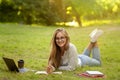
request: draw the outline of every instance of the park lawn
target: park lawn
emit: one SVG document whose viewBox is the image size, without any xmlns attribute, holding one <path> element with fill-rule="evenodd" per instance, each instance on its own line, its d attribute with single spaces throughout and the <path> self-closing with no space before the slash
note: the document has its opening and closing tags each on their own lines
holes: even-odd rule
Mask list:
<svg viewBox="0 0 120 80">
<path fill-rule="evenodd" d="M 100 38 L 98 41 L 100 48 L 101 54 L 102 66 L 100 67 L 90 67 L 86 66 L 81 68 L 79 66 L 76 70 L 72 71 L 63 71 L 63 74 L 59 75 L 52 75 L 54 74 L 46 75 L 37 75 L 33 73 L 36 73 L 31 71 L 29 72 L 23 73 L 19 73 L 9 72 L 5 64 L 2 59 L 2 56 L 6 56 L 7 57 L 12 58 L 15 60 L 16 64 L 19 59 L 23 59 L 25 62 L 25 67 L 30 69 L 37 70 L 45 70 L 45 69 L 47 65 L 47 61 L 49 56 L 50 46 L 50 41 L 53 33 L 56 28 L 58 28 L 59 27 L 48 26 L 50 27 L 42 26 L 34 26 L 24 25 L 20 24 L 0 23 L 0 80 L 92 80 L 94 79 L 87 78 L 83 78 L 76 76 L 77 73 L 81 73 L 87 70 L 97 70 L 103 72 L 106 76 L 105 80 L 120 80 L 120 57 L 119 59 L 120 52 L 119 47 L 120 49 L 120 29 L 119 25 L 110 25 L 96 26 L 81 28 L 64 27 L 68 32 L 70 34 L 71 42 L 76 45 L 78 52 L 81 53 L 87 45 L 89 41 L 89 34 L 93 29 L 98 28 L 102 29 L 104 32 L 104 33 Z"/>
</svg>

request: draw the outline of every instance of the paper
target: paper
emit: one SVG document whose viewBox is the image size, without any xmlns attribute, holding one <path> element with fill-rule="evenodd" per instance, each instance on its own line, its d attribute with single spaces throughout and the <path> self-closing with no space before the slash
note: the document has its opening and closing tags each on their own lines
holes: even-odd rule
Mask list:
<svg viewBox="0 0 120 80">
<path fill-rule="evenodd" d="M 104 74 L 98 71 L 86 71 L 87 73 L 92 75 L 99 74 L 97 75 L 102 75 Z"/>
<path fill-rule="evenodd" d="M 38 71 L 34 74 L 49 74 L 45 71 Z M 51 74 L 62 74 L 62 72 L 54 72 Z"/>
</svg>

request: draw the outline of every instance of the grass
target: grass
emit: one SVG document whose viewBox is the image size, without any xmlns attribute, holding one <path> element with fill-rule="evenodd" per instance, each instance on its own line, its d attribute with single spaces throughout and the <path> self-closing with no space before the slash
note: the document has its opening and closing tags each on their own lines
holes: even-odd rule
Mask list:
<svg viewBox="0 0 120 80">
<path fill-rule="evenodd" d="M 54 31 L 57 27 L 36 26 L 23 25 L 15 24 L 6 24 L 0 23 L 0 80 L 69 80 L 92 80 L 94 79 L 86 78 L 81 78 L 75 75 L 76 73 L 80 73 L 85 71 L 88 70 L 98 70 L 102 72 L 107 76 L 105 79 L 106 80 L 119 80 L 120 72 L 120 63 L 119 65 L 120 60 L 119 56 L 120 52 L 119 47 L 120 49 L 120 29 L 119 25 L 106 25 L 97 27 L 103 30 L 104 30 L 104 35 L 98 40 L 101 52 L 102 66 L 100 67 L 90 67 L 86 66 L 82 68 L 78 68 L 74 71 L 63 71 L 63 74 L 61 75 L 35 75 L 34 72 L 19 73 L 9 72 L 5 64 L 2 59 L 2 56 L 6 56 L 7 57 L 12 58 L 15 60 L 16 64 L 19 59 L 23 59 L 25 62 L 25 67 L 30 69 L 39 70 L 45 70 L 45 69 L 47 65 L 47 61 L 49 56 L 50 46 L 50 42 L 52 35 Z M 71 42 L 75 44 L 79 53 L 83 53 L 82 52 L 87 45 L 89 41 L 89 37 L 88 36 L 91 31 L 96 28 L 96 26 L 92 26 L 94 27 L 78 28 L 65 27 L 65 28 L 68 32 L 70 36 L 71 40 Z"/>
</svg>

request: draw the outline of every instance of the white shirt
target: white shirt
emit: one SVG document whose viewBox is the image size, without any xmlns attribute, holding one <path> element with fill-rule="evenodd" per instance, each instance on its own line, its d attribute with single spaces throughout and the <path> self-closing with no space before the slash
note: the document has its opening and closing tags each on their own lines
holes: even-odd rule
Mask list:
<svg viewBox="0 0 120 80">
<path fill-rule="evenodd" d="M 69 70 L 67 71 L 75 70 L 75 68 L 79 65 L 81 64 L 77 64 L 81 62 L 80 58 L 79 60 L 78 57 L 78 53 L 76 47 L 72 44 L 70 42 L 68 50 L 65 51 L 64 55 L 63 55 L 61 60 L 61 64 L 58 69 L 61 70 Z"/>
</svg>

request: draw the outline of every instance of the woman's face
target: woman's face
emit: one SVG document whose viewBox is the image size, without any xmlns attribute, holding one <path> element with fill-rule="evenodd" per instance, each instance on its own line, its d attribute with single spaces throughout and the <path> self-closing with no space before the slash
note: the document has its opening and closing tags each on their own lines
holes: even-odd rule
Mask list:
<svg viewBox="0 0 120 80">
<path fill-rule="evenodd" d="M 60 48 L 64 47 L 64 46 L 66 43 L 66 39 L 65 35 L 61 32 L 58 32 L 55 39 L 56 39 L 56 43 Z"/>
</svg>

